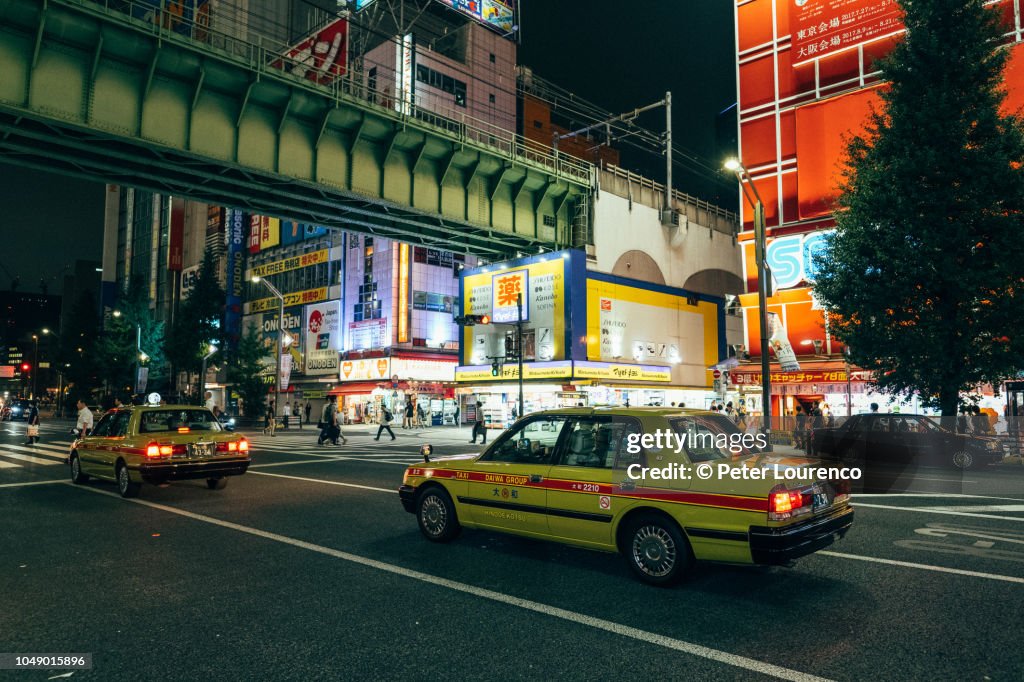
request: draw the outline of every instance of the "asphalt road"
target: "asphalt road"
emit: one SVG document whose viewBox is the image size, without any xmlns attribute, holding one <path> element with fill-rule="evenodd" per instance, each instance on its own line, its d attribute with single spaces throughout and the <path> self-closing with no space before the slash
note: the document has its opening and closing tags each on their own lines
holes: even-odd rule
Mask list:
<svg viewBox="0 0 1024 682">
<path fill-rule="evenodd" d="M 402 510 L 396 493 L 405 463 L 416 461 L 419 444 L 431 441 L 440 455 L 475 452 L 465 429 L 396 430 L 398 441 L 375 443 L 367 427 L 348 428 L 349 446 L 317 448 L 314 429 L 254 437 L 254 467 L 220 491 L 209 491 L 203 481 L 144 487 L 138 501 L 121 500 L 109 482 L 72 486 L 61 460 L 69 439 L 62 427 L 44 424 L 42 444 L 24 447 L 24 423 L 0 424 L 0 653 L 93 653 L 93 669 L 74 671 L 71 680 L 568 679 L 651 679 L 1020 680 L 1024 674 L 1024 466 L 958 474 L 938 469 L 922 473 L 917 495 L 857 496 L 858 519 L 844 541 L 789 568 L 747 568 L 699 565 L 684 584 L 668 590 L 636 583 L 619 557 L 471 530 L 450 545 L 435 545 L 421 538 L 414 517 Z M 68 674 L 66 670 L 0 671 L 0 679 L 40 680 Z"/>
</svg>

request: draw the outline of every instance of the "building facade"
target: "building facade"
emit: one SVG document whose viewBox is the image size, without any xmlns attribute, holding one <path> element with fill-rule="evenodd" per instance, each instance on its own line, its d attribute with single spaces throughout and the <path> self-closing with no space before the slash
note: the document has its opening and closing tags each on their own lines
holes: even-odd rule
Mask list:
<svg viewBox="0 0 1024 682">
<path fill-rule="evenodd" d="M 824 400 L 835 415 L 865 412 L 872 401 L 885 405 L 889 399 L 869 392 L 868 374 L 845 365 L 842 345 L 830 336 L 826 317 L 813 298 L 813 256 L 824 244 L 824 236 L 835 227 L 831 212 L 838 190 L 845 136 L 860 132 L 870 108 L 882 105 L 877 93 L 883 82 L 876 60 L 888 53 L 904 32 L 897 3 L 890 0 L 860 0 L 792 2 L 780 0 L 740 0 L 735 7 L 740 154 L 764 203 L 767 229 L 766 261 L 774 277 L 775 293 L 767 305 L 776 322 L 772 337 L 793 347 L 801 364 L 800 372 L 772 371 L 773 414 L 790 414 L 797 405 Z M 741 197 L 744 295 L 740 297 L 744 317 L 743 342 L 754 363 L 730 371 L 732 386 L 755 401 L 761 389 L 760 340 L 757 294 L 757 267 L 754 257 L 752 209 Z M 1005 76 L 1008 95 L 1004 109 L 1012 112 L 1024 106 L 1024 52 L 1021 5 L 1017 0 L 991 3 L 1005 20 L 1004 46 L 1012 52 Z M 916 398 L 911 397 L 912 408 L 919 409 Z"/>
</svg>

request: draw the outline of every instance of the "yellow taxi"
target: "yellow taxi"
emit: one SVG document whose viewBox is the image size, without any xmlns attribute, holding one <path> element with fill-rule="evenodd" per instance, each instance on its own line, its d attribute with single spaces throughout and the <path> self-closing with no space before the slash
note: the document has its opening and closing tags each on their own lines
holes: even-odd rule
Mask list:
<svg viewBox="0 0 1024 682">
<path fill-rule="evenodd" d="M 72 481 L 77 484 L 84 483 L 91 477 L 115 481 L 122 497 L 137 497 L 143 482 L 160 485 L 168 481 L 190 479 L 206 479 L 209 489 L 221 490 L 227 485 L 227 477 L 245 473 L 251 461 L 248 440 L 224 429 L 209 409 L 192 405 L 157 405 L 129 406 L 112 410 L 103 415 L 88 436 L 78 438 L 72 443 L 69 460 Z"/>
<path fill-rule="evenodd" d="M 832 544 L 850 529 L 855 514 L 849 502 L 851 470 L 823 467 L 816 461 L 767 453 L 763 434 L 742 433 L 730 419 L 718 413 L 664 408 L 572 408 L 535 413 L 519 420 L 479 455 L 434 458 L 431 446 L 422 447 L 423 463 L 407 467 L 399 494 L 405 510 L 417 515 L 422 534 L 431 541 L 449 542 L 465 527 L 510 533 L 624 555 L 633 572 L 642 580 L 658 585 L 677 582 L 695 560 L 748 564 L 783 565 Z"/>
</svg>

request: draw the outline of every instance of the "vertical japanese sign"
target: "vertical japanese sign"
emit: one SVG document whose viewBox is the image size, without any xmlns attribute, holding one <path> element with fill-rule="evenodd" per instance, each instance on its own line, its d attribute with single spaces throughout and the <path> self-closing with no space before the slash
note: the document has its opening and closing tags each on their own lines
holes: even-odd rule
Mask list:
<svg viewBox="0 0 1024 682">
<path fill-rule="evenodd" d="M 527 268 L 494 275 L 492 279 L 492 321 L 499 323 L 505 323 L 516 322 L 519 318 L 517 300 L 521 294 L 523 307 L 522 316 L 523 321 L 529 319 L 528 300 L 527 294 L 529 281 L 529 272 Z"/>
<path fill-rule="evenodd" d="M 304 328 L 306 355 L 306 375 L 336 374 L 339 367 L 339 351 L 341 347 L 341 313 L 339 300 L 305 306 L 305 324 Z"/>
<path fill-rule="evenodd" d="M 821 58 L 872 40 L 895 34 L 903 30 L 902 11 L 896 0 L 794 0 L 790 13 L 790 25 L 794 65 Z"/>
<path fill-rule="evenodd" d="M 409 341 L 409 282 L 410 260 L 410 246 L 403 242 L 399 247 L 398 297 L 397 341 L 401 343 Z"/>
<path fill-rule="evenodd" d="M 181 271 L 183 267 L 183 254 L 185 207 L 184 200 L 179 198 L 171 198 L 171 217 L 168 236 L 167 269 L 171 271 Z"/>
<path fill-rule="evenodd" d="M 245 214 L 236 209 L 227 209 L 226 214 L 228 229 L 228 283 L 226 300 L 225 325 L 229 350 L 235 349 L 241 334 L 242 310 L 242 301 L 244 290 L 245 256 L 247 235 L 247 223 Z"/>
<path fill-rule="evenodd" d="M 413 36 L 411 33 L 404 36 L 396 48 L 396 79 L 399 89 L 395 104 L 396 110 L 404 114 L 410 113 L 413 99 L 414 78 Z"/>
</svg>

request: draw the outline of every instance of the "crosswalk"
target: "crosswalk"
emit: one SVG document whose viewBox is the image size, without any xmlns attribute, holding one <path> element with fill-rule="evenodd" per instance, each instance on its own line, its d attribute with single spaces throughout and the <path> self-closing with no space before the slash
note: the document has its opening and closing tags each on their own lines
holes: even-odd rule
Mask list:
<svg viewBox="0 0 1024 682">
<path fill-rule="evenodd" d="M 53 466 L 62 465 L 69 450 L 70 441 L 52 441 L 47 443 L 39 443 L 31 446 L 5 443 L 0 444 L 0 469 L 12 469 L 31 464 L 43 466 Z"/>
</svg>

